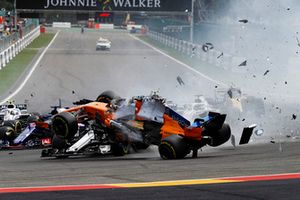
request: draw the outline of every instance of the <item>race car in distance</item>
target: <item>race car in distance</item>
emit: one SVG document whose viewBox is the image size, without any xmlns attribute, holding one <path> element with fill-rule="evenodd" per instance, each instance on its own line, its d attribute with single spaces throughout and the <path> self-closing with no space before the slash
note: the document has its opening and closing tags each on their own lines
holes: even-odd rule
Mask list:
<svg viewBox="0 0 300 200">
<path fill-rule="evenodd" d="M 110 41 L 107 39 L 100 37 L 97 42 L 96 45 L 96 50 L 109 50 L 111 47 L 111 41 Z"/>
<path fill-rule="evenodd" d="M 85 99 L 76 103 L 77 105 L 55 115 L 52 119 L 52 129 L 54 133 L 52 144 L 52 148 L 46 149 L 42 151 L 42 157 L 66 157 L 71 155 L 84 154 L 90 152 L 110 152 L 115 155 L 123 155 L 127 153 L 129 144 L 133 144 L 145 149 L 150 145 L 158 145 L 160 156 L 164 159 L 178 159 L 186 157 L 193 150 L 193 157 L 196 157 L 198 149 L 206 145 L 214 146 L 218 146 L 228 141 L 231 135 L 231 131 L 229 125 L 225 123 L 226 114 L 223 114 L 210 112 L 207 116 L 201 119 L 196 119 L 192 123 L 165 105 L 165 99 L 154 93 L 148 96 L 140 96 L 134 97 L 128 101 L 117 97 L 111 91 L 107 91 L 99 95 L 95 102 Z M 79 128 L 78 124 L 84 124 L 83 129 Z"/>
</svg>

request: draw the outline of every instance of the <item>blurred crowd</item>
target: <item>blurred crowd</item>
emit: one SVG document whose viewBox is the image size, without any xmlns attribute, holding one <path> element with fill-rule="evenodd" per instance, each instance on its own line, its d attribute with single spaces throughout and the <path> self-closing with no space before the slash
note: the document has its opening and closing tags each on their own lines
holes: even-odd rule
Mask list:
<svg viewBox="0 0 300 200">
<path fill-rule="evenodd" d="M 3 12 L 3 9 L 0 8 L 1 12 L 0 13 L 0 51 L 6 48 L 10 45 L 18 40 L 18 39 L 23 38 L 24 35 L 28 33 L 40 24 L 38 19 L 20 18 L 18 16 L 17 21 L 12 13 L 13 12 Z"/>
<path fill-rule="evenodd" d="M 14 33 L 18 33 L 20 34 L 19 37 L 22 37 L 22 30 L 26 25 L 26 23 L 27 19 L 18 19 L 16 26 L 15 27 L 15 22 L 14 17 L 8 16 L 10 17 L 4 16 L 0 16 L 0 38 L 7 37 L 8 37 Z"/>
</svg>

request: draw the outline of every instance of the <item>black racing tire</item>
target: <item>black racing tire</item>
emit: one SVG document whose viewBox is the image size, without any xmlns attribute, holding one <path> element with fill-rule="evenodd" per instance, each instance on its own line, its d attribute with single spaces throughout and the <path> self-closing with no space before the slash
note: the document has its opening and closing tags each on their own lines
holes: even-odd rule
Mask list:
<svg viewBox="0 0 300 200">
<path fill-rule="evenodd" d="M 123 156 L 129 153 L 130 145 L 129 143 L 119 142 L 120 143 L 116 143 L 112 145 L 112 154 L 115 156 Z"/>
<path fill-rule="evenodd" d="M 15 139 L 16 135 L 14 128 L 13 128 L 9 126 L 3 126 L 1 127 L 0 128 L 0 140 L 4 140 L 13 141 L 11 140 Z"/>
<path fill-rule="evenodd" d="M 216 132 L 211 135 L 212 139 L 211 143 L 209 145 L 213 147 L 215 147 L 223 144 L 229 140 L 231 136 L 231 130 L 229 125 L 224 123 L 221 129 L 217 130 Z"/>
<path fill-rule="evenodd" d="M 55 155 L 55 158 L 60 159 L 64 159 L 69 157 L 69 155 Z"/>
<path fill-rule="evenodd" d="M 7 126 L 13 128 L 15 133 L 21 133 L 22 131 L 22 125 L 20 121 L 18 120 L 7 120 L 9 121 L 4 121 L 3 126 Z"/>
<path fill-rule="evenodd" d="M 52 148 L 55 149 L 64 149 L 68 148 L 67 141 L 65 139 L 61 138 L 56 135 L 55 134 L 52 138 Z"/>
<path fill-rule="evenodd" d="M 66 140 L 73 138 L 73 136 L 77 133 L 78 127 L 78 123 L 76 117 L 72 114 L 68 112 L 63 112 L 54 116 L 52 120 L 52 129 L 54 133 L 54 134 L 63 139 L 68 139 Z"/>
<path fill-rule="evenodd" d="M 117 97 L 115 93 L 113 91 L 107 90 L 109 91 L 105 91 L 98 96 L 96 100 L 98 102 L 109 103 L 114 99 Z"/>
<path fill-rule="evenodd" d="M 34 114 L 33 114 L 27 118 L 27 124 L 33 123 L 37 122 L 41 120 L 40 115 Z"/>
<path fill-rule="evenodd" d="M 138 142 L 134 143 L 135 148 L 138 150 L 144 150 L 146 149 L 151 145 L 147 144 L 141 142 Z"/>
<path fill-rule="evenodd" d="M 176 134 L 174 134 L 162 140 L 160 145 L 159 146 L 159 152 L 162 159 L 181 159 L 185 157 L 189 152 L 189 147 L 187 143 L 183 137 Z"/>
</svg>

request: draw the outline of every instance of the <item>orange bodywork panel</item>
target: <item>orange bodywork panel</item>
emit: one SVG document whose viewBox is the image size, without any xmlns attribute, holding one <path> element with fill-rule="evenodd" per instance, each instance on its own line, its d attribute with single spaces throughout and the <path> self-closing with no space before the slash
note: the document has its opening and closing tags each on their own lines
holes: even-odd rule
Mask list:
<svg viewBox="0 0 300 200">
<path fill-rule="evenodd" d="M 92 102 L 87 104 L 74 107 L 71 108 L 64 111 L 65 112 L 75 112 L 81 110 L 86 114 L 88 118 L 93 119 L 95 119 L 97 113 L 99 114 L 100 118 L 104 123 L 107 127 L 110 127 L 110 120 L 113 119 L 113 113 L 109 112 L 109 108 L 107 103 L 99 102 Z"/>
<path fill-rule="evenodd" d="M 167 137 L 173 134 L 184 135 L 184 130 L 178 123 L 178 122 L 173 119 L 169 116 L 165 114 L 164 113 L 163 119 L 164 117 L 164 123 L 162 127 L 161 126 L 161 131 L 162 139 Z"/>
<path fill-rule="evenodd" d="M 202 138 L 202 130 L 204 130 L 200 127 L 187 127 L 184 129 L 185 133 L 185 137 L 188 138 L 195 140 L 196 140 L 200 141 Z"/>
<path fill-rule="evenodd" d="M 49 128 L 49 124 L 45 122 L 35 122 L 36 126 L 40 128 L 48 129 Z"/>
<path fill-rule="evenodd" d="M 169 116 L 165 114 L 164 113 L 163 119 L 164 117 L 164 123 L 161 129 L 161 131 L 162 139 L 163 139 L 173 134 L 176 134 L 184 136 L 184 137 L 196 140 L 201 140 L 202 138 L 202 130 L 204 130 L 200 127 L 184 127 L 182 128 L 177 121 L 173 119 Z"/>
<path fill-rule="evenodd" d="M 177 134 L 194 140 L 201 140 L 202 136 L 202 130 L 204 130 L 200 127 L 183 127 L 179 125 L 178 121 L 175 120 L 166 114 L 163 115 L 164 122 L 162 128 L 161 126 L 160 134 L 162 135 L 162 139 L 167 137 L 173 134 Z M 107 127 L 111 127 L 110 123 L 113 118 L 114 120 L 114 113 L 110 112 L 110 108 L 108 104 L 107 103 L 97 102 L 92 102 L 87 104 L 78 106 L 68 109 L 62 112 L 73 112 L 82 111 L 87 117 L 91 119 L 95 119 L 97 112 L 99 115 L 101 120 Z M 141 106 L 141 103 L 137 101 L 136 104 L 136 111 L 140 111 L 139 110 Z M 140 124 L 136 127 L 142 129 L 143 125 L 143 123 Z"/>
<path fill-rule="evenodd" d="M 136 120 L 143 120 L 143 118 L 137 116 L 137 115 L 140 110 L 142 105 L 142 101 L 140 100 L 136 100 L 135 103 L 135 108 Z"/>
</svg>

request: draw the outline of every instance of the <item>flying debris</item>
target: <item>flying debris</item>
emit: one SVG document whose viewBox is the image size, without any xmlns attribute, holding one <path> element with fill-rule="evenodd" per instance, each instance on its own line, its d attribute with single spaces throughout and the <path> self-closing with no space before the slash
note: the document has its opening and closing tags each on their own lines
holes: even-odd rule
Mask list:
<svg viewBox="0 0 300 200">
<path fill-rule="evenodd" d="M 287 84 L 287 81 L 285 81 L 285 84 Z"/>
<path fill-rule="evenodd" d="M 192 48 L 192 52 L 191 57 L 194 57 L 196 52 L 196 48 L 198 47 L 194 46 Z"/>
<path fill-rule="evenodd" d="M 248 23 L 248 20 L 246 19 L 241 19 L 243 20 L 239 20 L 239 22 L 244 23 Z"/>
<path fill-rule="evenodd" d="M 296 38 L 298 47 L 299 46 L 300 48 L 300 42 L 297 36 Z"/>
<path fill-rule="evenodd" d="M 278 106 L 274 109 L 279 110 L 279 113 L 281 113 L 281 108 L 279 108 Z"/>
<path fill-rule="evenodd" d="M 246 66 L 247 64 L 247 60 L 243 61 L 240 65 L 239 63 L 239 66 Z"/>
<path fill-rule="evenodd" d="M 231 99 L 237 97 L 241 96 L 242 93 L 240 89 L 231 87 L 227 92 L 227 93 Z"/>
<path fill-rule="evenodd" d="M 72 94 L 75 94 L 75 92 L 76 91 L 72 90 Z"/>
<path fill-rule="evenodd" d="M 223 52 L 216 58 L 218 59 L 224 55 Z"/>
<path fill-rule="evenodd" d="M 195 51 L 197 47 L 195 46 L 193 46 L 192 51 Z"/>
<path fill-rule="evenodd" d="M 272 136 L 270 139 L 270 143 L 273 143 L 274 145 L 275 141 L 275 140 Z"/>
<path fill-rule="evenodd" d="M 177 76 L 177 80 L 180 85 L 184 85 L 185 84 L 180 76 Z"/>
<path fill-rule="evenodd" d="M 202 49 L 204 52 L 208 52 L 208 51 L 213 49 L 214 47 L 212 43 L 205 43 L 204 45 L 203 43 Z"/>
<path fill-rule="evenodd" d="M 258 129 L 254 131 L 255 135 L 260 136 L 262 136 L 264 134 L 264 130 L 262 129 Z"/>
<path fill-rule="evenodd" d="M 232 133 L 231 138 L 231 143 L 234 148 L 236 147 L 235 137 Z"/>
<path fill-rule="evenodd" d="M 266 70 L 263 75 L 265 76 L 266 75 L 270 72 L 270 70 Z"/>
<path fill-rule="evenodd" d="M 253 130 L 257 125 L 255 124 L 253 124 L 249 126 L 244 128 L 242 134 L 239 144 L 240 145 L 247 144 L 249 141 L 252 135 L 253 131 Z"/>
<path fill-rule="evenodd" d="M 279 146 L 279 152 L 283 152 L 282 143 L 280 141 Z"/>
<path fill-rule="evenodd" d="M 297 116 L 296 114 L 292 114 L 292 120 L 296 120 Z"/>
</svg>

